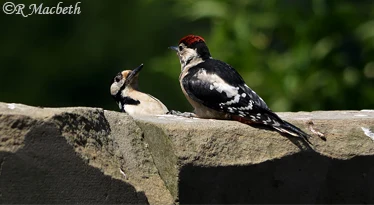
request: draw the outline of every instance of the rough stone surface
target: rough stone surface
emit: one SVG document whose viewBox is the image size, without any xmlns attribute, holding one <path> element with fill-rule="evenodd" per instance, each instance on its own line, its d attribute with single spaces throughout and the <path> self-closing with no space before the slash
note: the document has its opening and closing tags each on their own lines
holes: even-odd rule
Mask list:
<svg viewBox="0 0 374 205">
<path fill-rule="evenodd" d="M 312 136 L 310 146 L 298 138 L 283 136 L 269 129 L 256 128 L 233 121 L 213 120 L 177 117 L 168 115 L 132 118 L 126 114 L 94 108 L 75 107 L 71 108 L 40 108 L 17 104 L 0 103 L 0 203 L 128 203 L 171 204 L 175 202 L 180 204 L 197 203 L 219 204 L 228 203 L 354 203 L 374 203 L 374 110 L 316 112 L 279 113 L 281 117 L 294 124 Z M 315 132 L 323 133 L 327 141 L 319 138 Z"/>
<path fill-rule="evenodd" d="M 143 140 L 143 134 L 130 116 L 122 113 L 107 111 L 97 108 L 39 108 L 17 104 L 10 104 L 0 103 L 0 203 L 17 203 L 21 204 L 36 203 L 99 203 L 172 204 L 172 198 L 158 174 L 157 170 Z"/>
<path fill-rule="evenodd" d="M 190 119 L 165 115 L 156 117 L 137 117 L 136 122 L 144 132 L 146 141 L 161 175 L 175 199 L 181 203 L 364 203 L 374 203 L 374 194 L 368 194 L 374 190 L 374 178 L 367 176 L 374 175 L 374 165 L 369 161 L 374 159 L 374 141 L 370 137 L 370 133 L 365 133 L 362 128 L 374 131 L 374 110 L 366 111 L 345 111 L 280 113 L 281 117 L 299 127 L 313 136 L 310 141 L 314 145 L 310 146 L 297 138 L 283 136 L 274 131 L 255 128 L 247 125 L 232 121 L 198 119 L 194 118 Z M 309 123 L 313 123 L 312 129 L 316 132 L 324 133 L 325 141 L 310 131 Z"/>
</svg>

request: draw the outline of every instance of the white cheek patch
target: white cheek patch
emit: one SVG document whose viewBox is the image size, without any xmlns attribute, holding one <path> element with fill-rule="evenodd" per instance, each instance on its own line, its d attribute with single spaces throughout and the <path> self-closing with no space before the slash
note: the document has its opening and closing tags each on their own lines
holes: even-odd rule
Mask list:
<svg viewBox="0 0 374 205">
<path fill-rule="evenodd" d="M 232 86 L 224 81 L 224 80 L 217 75 L 215 74 L 207 74 L 206 70 L 204 69 L 200 69 L 202 70 L 197 73 L 197 78 L 203 81 L 209 82 L 210 86 L 210 90 L 216 90 L 220 93 L 225 92 L 228 98 L 231 98 L 237 95 L 238 95 L 238 93 L 239 87 L 236 87 Z M 237 103 L 239 101 L 238 97 L 237 99 Z"/>
<path fill-rule="evenodd" d="M 200 59 L 196 49 L 186 48 L 184 48 L 183 51 L 179 52 L 178 54 L 180 61 L 180 63 L 183 71 L 187 66 L 189 67 L 193 67 L 193 66 L 198 64 L 202 62 L 201 57 Z"/>
<path fill-rule="evenodd" d="M 111 95 L 116 95 L 119 91 L 120 93 L 120 90 L 125 81 L 125 79 L 122 79 L 122 80 L 118 82 L 115 82 L 111 85 L 110 89 Z"/>
<path fill-rule="evenodd" d="M 110 88 L 110 91 L 111 95 L 116 95 L 117 94 L 119 90 L 119 86 L 117 84 L 113 83 Z"/>
</svg>

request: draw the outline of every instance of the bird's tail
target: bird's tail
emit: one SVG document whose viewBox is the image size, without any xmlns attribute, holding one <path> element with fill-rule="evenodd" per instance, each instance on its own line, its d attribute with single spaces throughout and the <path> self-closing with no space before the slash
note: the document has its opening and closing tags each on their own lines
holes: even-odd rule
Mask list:
<svg viewBox="0 0 374 205">
<path fill-rule="evenodd" d="M 312 143 L 309 141 L 310 135 L 307 134 L 301 130 L 297 127 L 286 121 L 282 120 L 284 122 L 279 124 L 281 125 L 277 126 L 274 126 L 272 127 L 280 132 L 288 134 L 294 136 L 298 137 L 302 137 L 304 140 L 310 144 Z"/>
<path fill-rule="evenodd" d="M 284 133 L 292 136 L 299 137 L 303 138 L 307 143 L 312 144 L 309 140 L 310 136 L 301 130 L 297 127 L 286 121 L 282 120 L 279 116 L 267 109 L 263 109 L 262 108 L 261 113 L 254 114 L 250 113 L 247 115 L 250 117 L 232 116 L 231 115 L 232 119 L 233 119 L 238 121 L 242 123 L 249 124 L 255 123 L 264 125 L 269 126 L 278 131 L 281 133 Z"/>
</svg>

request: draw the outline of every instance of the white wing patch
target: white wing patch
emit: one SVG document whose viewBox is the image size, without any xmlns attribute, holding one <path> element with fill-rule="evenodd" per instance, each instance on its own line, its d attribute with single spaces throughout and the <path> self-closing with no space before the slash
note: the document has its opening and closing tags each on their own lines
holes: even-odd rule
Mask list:
<svg viewBox="0 0 374 205">
<path fill-rule="evenodd" d="M 198 79 L 209 83 L 209 89 L 218 91 L 220 93 L 224 92 L 229 99 L 231 99 L 226 102 L 223 102 L 219 104 L 220 108 L 223 109 L 226 107 L 228 112 L 233 113 L 237 113 L 239 116 L 244 117 L 246 116 L 245 111 L 252 110 L 254 105 L 254 101 L 253 100 L 249 100 L 248 104 L 241 107 L 237 107 L 237 104 L 236 106 L 234 105 L 239 103 L 241 98 L 251 97 L 250 96 L 250 94 L 246 93 L 241 93 L 240 95 L 239 91 L 240 87 L 236 87 L 229 84 L 216 74 L 209 74 L 205 69 L 201 69 L 201 70 L 197 72 L 196 76 Z M 245 87 L 249 88 L 246 84 Z M 229 106 L 232 105 L 231 107 Z"/>
<path fill-rule="evenodd" d="M 252 110 L 253 106 L 253 102 L 254 101 L 250 100 L 248 105 L 245 107 L 240 107 L 237 109 L 242 110 Z"/>
<path fill-rule="evenodd" d="M 221 107 L 223 106 L 221 105 L 229 105 L 233 104 L 238 103 L 240 99 L 240 95 L 235 95 L 234 99 L 231 100 L 224 103 L 220 103 Z"/>
<path fill-rule="evenodd" d="M 197 74 L 197 78 L 199 79 L 210 83 L 210 90 L 216 89 L 219 93 L 225 92 L 228 98 L 231 98 L 237 95 L 238 95 L 238 93 L 239 87 L 236 87 L 232 86 L 224 81 L 224 80 L 217 75 L 215 74 L 208 74 L 205 69 L 201 69 Z"/>
</svg>

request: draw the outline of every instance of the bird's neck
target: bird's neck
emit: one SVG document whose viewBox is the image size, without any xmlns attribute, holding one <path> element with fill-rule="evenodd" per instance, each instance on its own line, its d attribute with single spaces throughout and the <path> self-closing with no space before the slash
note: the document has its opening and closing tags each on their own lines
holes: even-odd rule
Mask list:
<svg viewBox="0 0 374 205">
<path fill-rule="evenodd" d="M 206 59 L 199 57 L 195 57 L 185 62 L 184 65 L 181 61 L 181 70 L 182 72 L 187 71 L 188 71 L 188 69 L 197 65 L 205 61 Z M 211 58 L 210 56 L 209 58 Z"/>
<path fill-rule="evenodd" d="M 132 81 L 127 87 L 129 90 L 138 90 L 138 79 L 136 76 Z"/>
</svg>

